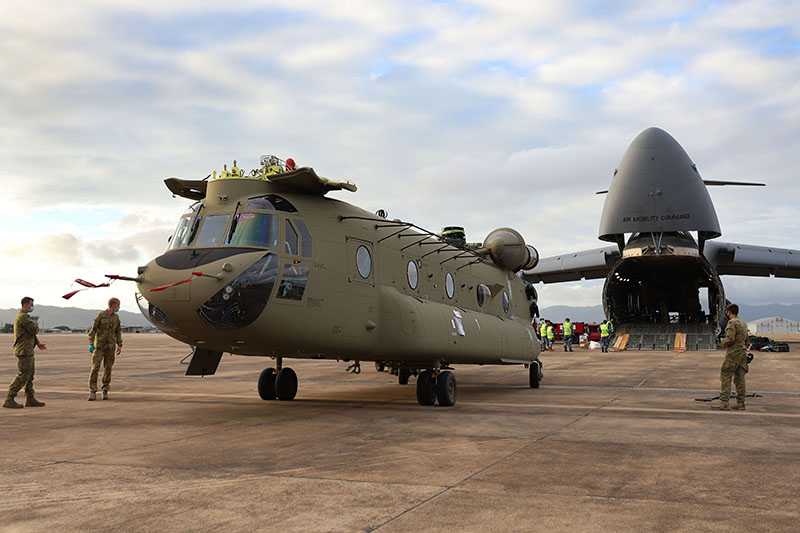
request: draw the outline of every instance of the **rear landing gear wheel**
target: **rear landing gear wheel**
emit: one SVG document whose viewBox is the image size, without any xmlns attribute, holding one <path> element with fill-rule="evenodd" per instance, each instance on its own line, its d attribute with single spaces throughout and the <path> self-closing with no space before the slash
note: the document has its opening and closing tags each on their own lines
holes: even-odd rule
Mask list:
<svg viewBox="0 0 800 533">
<path fill-rule="evenodd" d="M 385 368 L 385 367 L 384 363 L 380 361 L 376 361 L 375 363 L 375 367 L 377 372 L 380 373 L 384 372 Z"/>
<path fill-rule="evenodd" d="M 276 397 L 276 374 L 274 368 L 266 368 L 261 373 L 258 380 L 258 393 L 262 400 L 274 400 Z"/>
<path fill-rule="evenodd" d="M 454 373 L 451 371 L 442 371 L 438 376 L 436 380 L 436 396 L 438 401 L 438 405 L 447 407 L 455 405 L 456 401 L 456 381 Z"/>
<path fill-rule="evenodd" d="M 419 405 L 431 406 L 435 404 L 436 396 L 436 390 L 435 381 L 432 372 L 427 370 L 424 370 L 418 374 L 416 385 L 416 394 Z"/>
<path fill-rule="evenodd" d="M 411 374 L 411 369 L 404 367 L 400 367 L 398 370 L 398 383 L 401 385 L 407 385 Z"/>
<path fill-rule="evenodd" d="M 276 395 L 279 400 L 286 401 L 293 400 L 296 395 L 298 387 L 298 379 L 296 374 L 290 367 L 284 367 L 279 372 L 275 381 L 275 389 Z"/>
<path fill-rule="evenodd" d="M 539 388 L 541 380 L 542 375 L 541 368 L 541 363 L 537 361 L 532 361 L 529 366 L 529 384 L 531 388 Z"/>
</svg>

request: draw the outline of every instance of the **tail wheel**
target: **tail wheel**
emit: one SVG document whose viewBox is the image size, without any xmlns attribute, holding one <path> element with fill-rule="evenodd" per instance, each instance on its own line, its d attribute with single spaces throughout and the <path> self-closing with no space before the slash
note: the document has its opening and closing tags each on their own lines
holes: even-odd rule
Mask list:
<svg viewBox="0 0 800 533">
<path fill-rule="evenodd" d="M 439 406 L 453 406 L 456 402 L 456 381 L 454 373 L 451 371 L 442 371 L 438 376 L 436 380 L 436 395 Z"/>
<path fill-rule="evenodd" d="M 533 361 L 529 366 L 529 384 L 531 388 L 539 388 L 541 379 L 541 364 L 537 361 Z"/>
<path fill-rule="evenodd" d="M 435 382 L 432 372 L 425 370 L 418 375 L 416 385 L 416 394 L 419 405 L 431 406 L 435 404 L 436 397 Z"/>
<path fill-rule="evenodd" d="M 258 393 L 262 400 L 274 400 L 276 397 L 276 373 L 274 368 L 266 368 L 261 373 L 258 380 Z"/>
<path fill-rule="evenodd" d="M 298 387 L 298 379 L 296 373 L 290 368 L 284 367 L 279 372 L 275 381 L 275 389 L 276 395 L 279 400 L 286 401 L 292 400 L 295 398 Z"/>
</svg>

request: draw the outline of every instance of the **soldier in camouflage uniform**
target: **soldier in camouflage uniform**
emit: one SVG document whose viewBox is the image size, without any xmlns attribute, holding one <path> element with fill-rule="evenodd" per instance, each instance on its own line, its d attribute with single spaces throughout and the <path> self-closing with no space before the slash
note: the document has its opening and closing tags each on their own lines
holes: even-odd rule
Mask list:
<svg viewBox="0 0 800 533">
<path fill-rule="evenodd" d="M 88 400 L 92 401 L 96 400 L 97 382 L 100 366 L 104 367 L 102 382 L 102 399 L 107 401 L 111 378 L 111 372 L 115 360 L 115 356 L 121 353 L 122 346 L 121 325 L 117 314 L 121 302 L 116 298 L 111 298 L 108 303 L 108 309 L 98 314 L 89 333 L 89 350 L 92 355 L 92 364 L 89 382 L 90 393 Z"/>
<path fill-rule="evenodd" d="M 34 348 L 37 347 L 41 350 L 46 350 L 46 345 L 38 340 L 38 325 L 30 318 L 29 314 L 33 309 L 33 299 L 25 296 L 21 301 L 21 308 L 16 317 L 14 325 L 14 353 L 17 358 L 18 366 L 18 375 L 10 385 L 5 403 L 2 407 L 9 408 L 20 408 L 24 407 L 16 402 L 16 395 L 24 386 L 26 393 L 26 400 L 25 407 L 43 407 L 46 403 L 37 401 L 34 394 L 33 382 L 35 371 Z"/>
<path fill-rule="evenodd" d="M 744 410 L 746 390 L 745 376 L 748 371 L 747 354 L 748 329 L 745 323 L 738 318 L 739 306 L 731 303 L 726 309 L 727 322 L 725 338 L 721 341 L 721 346 L 726 349 L 726 355 L 721 370 L 721 382 L 720 405 L 713 408 L 728 410 L 731 387 L 731 379 L 733 379 L 736 389 L 737 405 L 732 408 L 736 410 Z"/>
</svg>

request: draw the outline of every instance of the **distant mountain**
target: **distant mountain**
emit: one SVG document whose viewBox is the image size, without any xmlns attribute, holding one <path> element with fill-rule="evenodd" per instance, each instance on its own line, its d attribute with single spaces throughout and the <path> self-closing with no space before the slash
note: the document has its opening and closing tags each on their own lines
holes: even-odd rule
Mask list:
<svg viewBox="0 0 800 533">
<path fill-rule="evenodd" d="M 586 307 L 560 306 L 554 306 L 546 307 L 540 310 L 541 317 L 554 322 L 561 322 L 568 317 L 574 322 L 599 322 L 606 318 L 601 305 Z"/>
<path fill-rule="evenodd" d="M 73 307 L 61 307 L 41 305 L 36 304 L 32 316 L 39 316 L 39 323 L 41 328 L 52 328 L 58 326 L 67 326 L 74 329 L 85 329 L 90 327 L 100 310 L 92 310 Z M 150 326 L 149 322 L 139 313 L 120 311 L 119 316 L 123 326 Z M 0 309 L 0 325 L 13 322 L 17 313 L 18 309 Z"/>
<path fill-rule="evenodd" d="M 740 304 L 740 318 L 746 321 L 753 321 L 761 318 L 774 317 L 782 317 L 786 319 L 795 321 L 800 320 L 800 304 L 770 304 L 760 305 Z"/>
<path fill-rule="evenodd" d="M 800 320 L 800 304 L 766 304 L 760 305 L 740 304 L 740 318 L 748 322 L 762 318 L 773 317 L 782 317 L 789 320 Z M 598 322 L 605 318 L 602 305 L 588 307 L 554 306 L 546 307 L 541 310 L 541 316 L 549 320 L 560 322 L 567 316 L 573 321 Z"/>
</svg>

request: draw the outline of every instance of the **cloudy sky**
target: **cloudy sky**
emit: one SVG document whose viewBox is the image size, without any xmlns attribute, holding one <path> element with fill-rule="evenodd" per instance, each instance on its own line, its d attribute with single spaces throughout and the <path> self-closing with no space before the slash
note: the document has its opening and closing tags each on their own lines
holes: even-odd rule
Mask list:
<svg viewBox="0 0 800 533">
<path fill-rule="evenodd" d="M 591 193 L 605 188 L 626 146 L 639 131 L 653 125 L 667 129 L 686 149 L 706 178 L 767 181 L 767 189 L 713 189 L 724 240 L 800 248 L 800 5 L 796 2 L 672 1 L 668 3 L 532 1 L 295 0 L 207 2 L 194 0 L 49 2 L 4 0 L 0 6 L 0 207 L 2 269 L 0 273 L 0 307 L 16 306 L 23 293 L 34 296 L 38 303 L 59 305 L 75 276 L 99 281 L 106 272 L 129 274 L 163 250 L 186 200 L 171 198 L 162 183 L 164 176 L 200 178 L 234 158 L 250 169 L 265 152 L 291 157 L 327 176 L 354 180 L 360 192 L 335 196 L 436 230 L 448 224 L 463 224 L 474 241 L 500 225 L 518 228 L 545 256 L 597 246 L 597 226 L 603 199 Z M 752 303 L 800 303 L 800 281 L 726 279 L 730 299 Z M 544 305 L 593 305 L 599 303 L 600 282 L 547 286 L 540 291 Z M 70 301 L 82 307 L 102 306 L 110 291 L 89 291 Z M 132 284 L 114 285 L 126 308 L 135 309 Z"/>
</svg>

